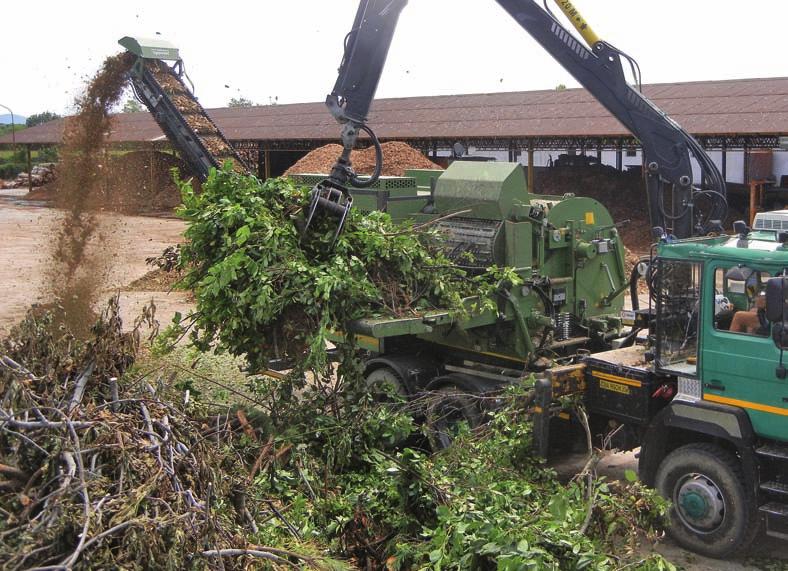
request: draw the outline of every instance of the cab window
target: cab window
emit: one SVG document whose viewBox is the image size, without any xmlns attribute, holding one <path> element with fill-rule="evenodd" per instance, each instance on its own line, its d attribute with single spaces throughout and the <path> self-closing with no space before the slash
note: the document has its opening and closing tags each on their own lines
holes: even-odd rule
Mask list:
<svg viewBox="0 0 788 571">
<path fill-rule="evenodd" d="M 765 296 L 766 282 L 772 276 L 768 273 L 743 265 L 733 265 L 717 268 L 715 272 L 715 294 L 713 302 L 714 325 L 717 330 L 748 335 L 765 336 L 769 335 L 769 324 L 765 314 Z"/>
<path fill-rule="evenodd" d="M 699 263 L 675 260 L 660 259 L 657 268 L 657 291 L 656 359 L 658 368 L 664 371 L 672 372 L 685 376 L 694 376 L 697 372 L 697 358 L 701 276 L 702 267 Z"/>
</svg>

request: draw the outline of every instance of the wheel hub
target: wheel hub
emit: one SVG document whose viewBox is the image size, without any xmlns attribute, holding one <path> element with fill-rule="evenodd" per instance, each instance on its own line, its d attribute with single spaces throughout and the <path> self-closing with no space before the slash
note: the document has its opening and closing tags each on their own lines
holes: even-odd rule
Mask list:
<svg viewBox="0 0 788 571">
<path fill-rule="evenodd" d="M 687 526 L 700 533 L 708 533 L 713 531 L 723 522 L 725 511 L 725 503 L 719 487 L 709 478 L 701 474 L 690 474 L 677 484 L 674 502 L 678 515 Z"/>
</svg>

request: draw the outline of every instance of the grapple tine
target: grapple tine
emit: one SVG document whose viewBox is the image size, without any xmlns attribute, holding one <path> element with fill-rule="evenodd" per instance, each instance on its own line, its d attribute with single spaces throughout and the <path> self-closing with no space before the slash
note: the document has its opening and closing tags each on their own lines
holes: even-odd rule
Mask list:
<svg viewBox="0 0 788 571">
<path fill-rule="evenodd" d="M 310 226 L 317 217 L 326 215 L 338 219 L 337 228 L 330 247 L 332 250 L 343 228 L 353 201 L 352 197 L 344 187 L 330 180 L 326 179 L 314 187 L 311 192 L 311 200 L 302 238 L 307 234 Z"/>
</svg>

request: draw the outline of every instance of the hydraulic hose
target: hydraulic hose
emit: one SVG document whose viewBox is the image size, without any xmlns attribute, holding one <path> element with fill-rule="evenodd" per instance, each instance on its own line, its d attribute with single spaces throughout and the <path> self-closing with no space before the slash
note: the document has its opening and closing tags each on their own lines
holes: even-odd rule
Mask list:
<svg viewBox="0 0 788 571">
<path fill-rule="evenodd" d="M 638 311 L 640 308 L 638 293 L 637 289 L 637 285 L 640 278 L 639 266 L 641 262 L 640 259 L 633 267 L 630 274 L 629 285 L 629 290 L 631 299 L 632 311 Z"/>
<path fill-rule="evenodd" d="M 379 179 L 382 171 L 383 161 L 383 154 L 381 145 L 375 133 L 367 126 L 362 124 L 358 126 L 358 129 L 368 134 L 372 141 L 375 151 L 375 168 L 373 174 L 368 178 L 364 179 L 358 178 L 355 174 L 351 174 L 350 179 L 350 183 L 357 188 L 368 188 L 375 184 Z"/>
</svg>

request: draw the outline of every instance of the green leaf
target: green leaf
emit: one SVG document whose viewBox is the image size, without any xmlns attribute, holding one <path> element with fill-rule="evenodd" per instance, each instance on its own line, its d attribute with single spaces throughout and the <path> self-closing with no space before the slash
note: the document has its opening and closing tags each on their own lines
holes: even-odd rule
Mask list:
<svg viewBox="0 0 788 571">
<path fill-rule="evenodd" d="M 564 521 L 566 518 L 568 507 L 568 501 L 565 495 L 561 494 L 556 494 L 551 499 L 548 506 L 549 511 L 555 520 L 560 521 Z"/>
<path fill-rule="evenodd" d="M 244 225 L 237 230 L 235 234 L 238 245 L 243 245 L 247 241 L 251 234 L 251 230 L 248 225 Z"/>
</svg>

